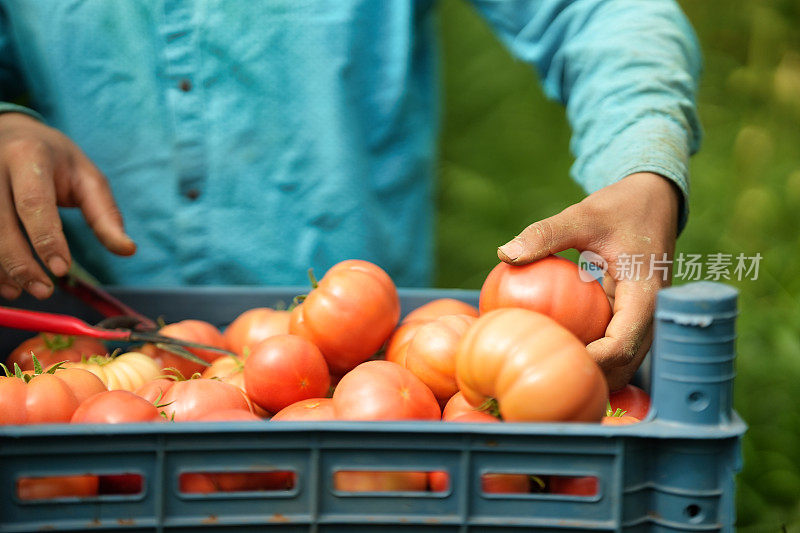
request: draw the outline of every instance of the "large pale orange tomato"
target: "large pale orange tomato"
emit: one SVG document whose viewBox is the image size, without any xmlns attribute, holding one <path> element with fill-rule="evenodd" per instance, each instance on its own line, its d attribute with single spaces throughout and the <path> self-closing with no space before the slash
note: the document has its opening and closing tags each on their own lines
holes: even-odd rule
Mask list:
<svg viewBox="0 0 800 533">
<path fill-rule="evenodd" d="M 55 364 L 64 361 L 80 361 L 82 357 L 88 357 L 94 355 L 103 355 L 108 352 L 101 341 L 87 337 L 55 335 L 42 333 L 22 342 L 18 347 L 13 350 L 6 360 L 6 365 L 12 370 L 16 362 L 23 371 L 34 369 L 31 353 L 35 354 L 43 368 L 46 369 Z"/>
<path fill-rule="evenodd" d="M 489 398 L 497 400 L 500 413 L 505 421 L 569 421 L 598 422 L 605 414 L 608 395 L 608 388 L 603 374 L 581 341 L 549 317 L 536 312 L 518 308 L 506 308 L 493 311 L 479 317 L 461 341 L 457 357 L 457 381 L 465 398 L 472 406 L 482 406 Z"/>
<path fill-rule="evenodd" d="M 290 333 L 305 336 L 317 346 L 324 356 L 332 373 L 341 375 L 369 358 L 383 346 L 398 322 L 400 311 L 399 297 L 393 281 L 380 267 L 369 262 L 360 260 L 347 260 L 334 265 L 307 296 L 301 307 L 303 327 L 298 331 L 295 320 L 290 321 Z"/>
<path fill-rule="evenodd" d="M 429 320 L 416 320 L 400 324 L 395 330 L 387 342 L 385 350 L 385 360 L 396 363 L 404 367 L 409 343 L 421 326 L 427 324 Z"/>
<path fill-rule="evenodd" d="M 435 395 L 440 404 L 444 405 L 459 390 L 455 379 L 455 358 L 460 340 L 475 320 L 475 317 L 466 315 L 445 315 L 423 325 L 418 328 L 408 344 L 406 352 L 405 367 L 424 382 Z"/>
<path fill-rule="evenodd" d="M 550 256 L 523 266 L 515 266 L 500 262 L 488 275 L 481 289 L 479 306 L 482 314 L 495 309 L 509 307 L 521 307 L 547 315 L 569 330 L 585 344 L 603 337 L 612 315 L 610 303 L 601 285 L 593 279 L 586 281 L 580 278 L 578 265 L 568 260 L 557 256 Z"/>
<path fill-rule="evenodd" d="M 199 320 L 184 320 L 179 322 L 168 324 L 159 330 L 159 334 L 186 341 L 194 342 L 225 349 L 226 345 L 225 339 L 218 329 L 210 323 Z M 202 372 L 205 366 L 184 358 L 169 351 L 160 349 L 154 345 L 146 344 L 139 351 L 155 359 L 161 368 L 176 368 L 183 376 L 188 378 L 195 373 Z M 202 360 L 210 363 L 222 354 L 216 351 L 190 348 L 187 350 Z"/>
<path fill-rule="evenodd" d="M 246 311 L 239 315 L 225 330 L 223 334 L 229 350 L 244 357 L 248 356 L 256 344 L 272 336 L 289 333 L 289 325 L 290 311 L 276 310 L 269 308 L 254 308 Z"/>
<path fill-rule="evenodd" d="M 480 315 L 478 309 L 471 305 L 456 299 L 448 298 L 440 298 L 429 302 L 412 311 L 402 319 L 402 323 L 406 323 L 420 320 L 425 321 L 434 320 L 442 316 L 449 315 L 466 315 L 476 317 Z"/>
<path fill-rule="evenodd" d="M 333 402 L 336 418 L 340 420 L 440 420 L 441 412 L 437 400 L 429 388 L 411 372 L 397 364 L 387 361 L 376 360 L 363 363 L 343 377 L 334 391 Z"/>
</svg>

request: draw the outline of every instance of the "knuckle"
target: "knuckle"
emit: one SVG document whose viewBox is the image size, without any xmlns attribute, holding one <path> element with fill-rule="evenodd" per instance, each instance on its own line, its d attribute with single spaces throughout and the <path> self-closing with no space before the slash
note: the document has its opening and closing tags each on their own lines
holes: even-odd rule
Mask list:
<svg viewBox="0 0 800 533">
<path fill-rule="evenodd" d="M 9 277 L 11 278 L 21 285 L 24 286 L 32 277 L 33 272 L 29 264 L 19 261 L 15 259 L 11 259 L 4 265 L 4 269 Z"/>
<path fill-rule="evenodd" d="M 17 208 L 21 215 L 40 216 L 46 209 L 48 202 L 47 198 L 38 194 L 29 194 L 22 197 L 17 200 Z"/>
<path fill-rule="evenodd" d="M 43 140 L 38 138 L 25 136 L 13 139 L 6 142 L 6 150 L 13 155 L 28 157 L 41 157 L 48 153 L 49 149 L 47 143 Z"/>
<path fill-rule="evenodd" d="M 530 233 L 533 238 L 541 242 L 541 244 L 548 252 L 552 253 L 555 240 L 556 230 L 552 222 L 552 221 L 546 219 L 537 222 L 531 225 L 529 228 Z"/>
<path fill-rule="evenodd" d="M 58 245 L 58 240 L 54 233 L 47 232 L 35 235 L 30 237 L 31 243 L 35 249 L 40 250 L 49 250 L 54 248 Z"/>
</svg>

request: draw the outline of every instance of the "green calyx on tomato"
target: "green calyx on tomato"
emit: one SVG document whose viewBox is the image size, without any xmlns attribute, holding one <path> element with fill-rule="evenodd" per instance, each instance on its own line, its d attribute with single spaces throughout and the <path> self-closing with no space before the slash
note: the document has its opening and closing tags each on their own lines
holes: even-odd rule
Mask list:
<svg viewBox="0 0 800 533">
<path fill-rule="evenodd" d="M 309 268 L 307 273 L 310 283 L 312 290 L 317 289 L 319 285 L 318 281 L 315 276 L 313 272 L 313 268 Z M 307 298 L 308 294 L 301 294 L 293 298 L 292 305 L 290 309 L 300 304 Z"/>
<path fill-rule="evenodd" d="M 67 361 L 63 361 L 53 365 L 45 371 L 37 358 L 32 351 L 31 355 L 34 366 L 34 373 L 24 373 L 18 364 L 14 362 L 14 372 L 12 373 L 6 365 L 0 362 L 0 365 L 6 377 L 15 377 L 21 379 L 26 383 L 28 383 L 36 376 L 43 374 L 53 374 L 63 366 Z"/>
<path fill-rule="evenodd" d="M 49 335 L 42 332 L 41 337 L 46 347 L 52 351 L 56 351 L 68 349 L 75 343 L 75 336 L 61 335 L 57 334 Z"/>
</svg>

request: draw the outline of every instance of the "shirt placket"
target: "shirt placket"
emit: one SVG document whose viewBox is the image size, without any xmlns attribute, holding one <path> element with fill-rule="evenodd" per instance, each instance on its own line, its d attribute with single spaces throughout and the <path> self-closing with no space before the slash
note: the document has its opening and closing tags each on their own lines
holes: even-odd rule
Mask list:
<svg viewBox="0 0 800 533">
<path fill-rule="evenodd" d="M 184 282 L 198 281 L 194 278 L 202 271 L 204 243 L 206 239 L 206 223 L 211 223 L 199 215 L 202 209 L 207 178 L 207 168 L 203 120 L 202 92 L 199 86 L 198 18 L 196 0 L 164 0 L 162 29 L 164 70 L 166 80 L 165 95 L 168 108 L 172 114 L 173 132 L 173 164 L 177 179 L 177 194 L 179 205 L 175 213 L 175 230 L 179 235 L 176 244 L 176 252 Z"/>
<path fill-rule="evenodd" d="M 162 31 L 165 45 L 164 54 L 166 62 L 167 90 L 167 99 L 174 116 L 174 149 L 179 177 L 179 193 L 186 198 L 193 200 L 199 198 L 205 184 L 205 157 L 200 94 L 196 87 L 199 64 L 197 45 L 197 26 L 195 18 L 194 0 L 164 0 L 164 23 Z"/>
</svg>

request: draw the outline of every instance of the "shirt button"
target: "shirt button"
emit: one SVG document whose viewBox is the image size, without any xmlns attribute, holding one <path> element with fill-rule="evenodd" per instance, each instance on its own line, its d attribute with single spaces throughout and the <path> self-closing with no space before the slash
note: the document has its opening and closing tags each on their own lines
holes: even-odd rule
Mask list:
<svg viewBox="0 0 800 533">
<path fill-rule="evenodd" d="M 197 189 L 191 188 L 193 189 L 190 189 L 185 192 L 185 196 L 190 200 L 196 200 L 200 195 L 200 191 Z"/>
<path fill-rule="evenodd" d="M 180 90 L 184 92 L 189 92 L 192 88 L 192 84 L 190 80 L 188 79 L 184 79 L 180 81 L 179 86 Z"/>
</svg>

